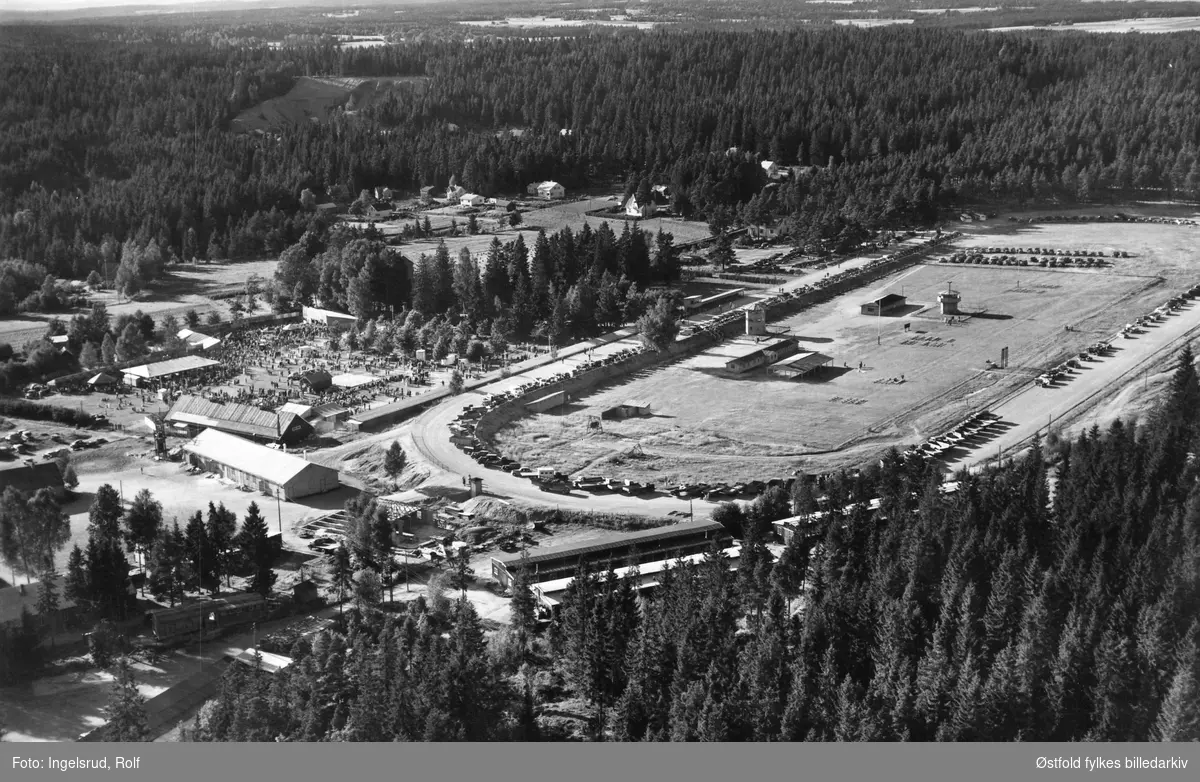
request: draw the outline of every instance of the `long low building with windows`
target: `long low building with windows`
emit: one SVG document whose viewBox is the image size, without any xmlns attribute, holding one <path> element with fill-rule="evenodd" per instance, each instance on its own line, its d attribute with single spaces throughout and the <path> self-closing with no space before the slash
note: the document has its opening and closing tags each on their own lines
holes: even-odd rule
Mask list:
<svg viewBox="0 0 1200 782">
<path fill-rule="evenodd" d="M 340 487 L 338 471 L 295 455 L 256 444 L 248 440 L 213 429 L 207 429 L 183 447 L 192 466 L 212 472 L 237 483 L 282 499 L 290 500 L 334 490 Z"/>
<path fill-rule="evenodd" d="M 569 545 L 505 555 L 491 559 L 491 574 L 504 588 L 508 587 L 517 569 L 523 566 L 531 569 L 531 583 L 538 584 L 572 576 L 580 565 L 600 566 L 610 562 L 625 566 L 630 557 L 636 555 L 639 561 L 654 561 L 707 552 L 715 542 L 725 549 L 733 538 L 722 524 L 710 521 L 691 521 L 629 533 L 613 533 L 595 540 Z"/>
<path fill-rule="evenodd" d="M 629 566 L 614 568 L 613 572 L 618 580 L 630 579 L 636 575 L 636 582 L 632 585 L 637 592 L 648 592 L 661 585 L 665 571 L 686 564 L 700 564 L 708 553 L 700 553 L 681 556 L 671 559 L 663 559 L 638 564 L 636 568 Z M 552 613 L 558 610 L 575 577 L 572 576 L 532 585 L 531 590 L 538 601 Z M 722 550 L 730 570 L 737 570 L 742 547 L 735 545 Z"/>
</svg>

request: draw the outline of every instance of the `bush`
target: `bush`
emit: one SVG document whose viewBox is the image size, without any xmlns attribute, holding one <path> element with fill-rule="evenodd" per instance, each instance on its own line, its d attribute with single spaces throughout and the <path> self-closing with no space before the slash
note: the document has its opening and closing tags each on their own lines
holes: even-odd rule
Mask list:
<svg viewBox="0 0 1200 782">
<path fill-rule="evenodd" d="M 51 405 L 39 405 L 27 400 L 19 399 L 0 398 L 0 415 L 36 420 L 49 421 L 75 426 L 87 426 L 93 423 L 93 418 L 91 414 L 85 413 L 77 409 Z"/>
</svg>

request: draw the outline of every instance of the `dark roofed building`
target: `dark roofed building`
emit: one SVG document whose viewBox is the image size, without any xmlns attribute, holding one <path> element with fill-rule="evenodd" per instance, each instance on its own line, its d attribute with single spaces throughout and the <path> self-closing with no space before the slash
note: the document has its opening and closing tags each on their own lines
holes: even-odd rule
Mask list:
<svg viewBox="0 0 1200 782">
<path fill-rule="evenodd" d="M 332 376 L 329 372 L 322 370 L 310 370 L 300 374 L 299 381 L 302 387 L 312 393 L 318 393 L 332 387 Z"/>
<path fill-rule="evenodd" d="M 190 437 L 210 428 L 264 442 L 291 444 L 302 441 L 313 432 L 313 426 L 298 414 L 292 412 L 278 413 L 239 403 L 219 403 L 197 396 L 182 396 L 174 404 L 165 419 L 168 424 L 188 431 Z"/>
<path fill-rule="evenodd" d="M 878 316 L 891 314 L 906 307 L 906 297 L 901 295 L 892 293 L 861 305 L 861 313 L 864 315 Z"/>
<path fill-rule="evenodd" d="M 32 494 L 43 488 L 49 489 L 57 496 L 61 498 L 65 492 L 61 470 L 55 461 L 49 461 L 36 464 L 8 467 L 0 470 L 0 493 L 10 487 L 27 494 Z"/>
<path fill-rule="evenodd" d="M 39 581 L 0 588 L 0 628 L 20 624 L 23 609 L 36 618 L 39 614 L 38 601 L 43 583 Z M 55 629 L 60 629 L 64 623 L 70 625 L 76 614 L 76 603 L 65 592 L 65 576 L 59 576 L 54 579 L 58 601 L 57 617 L 48 617 L 49 621 L 54 622 Z"/>
</svg>

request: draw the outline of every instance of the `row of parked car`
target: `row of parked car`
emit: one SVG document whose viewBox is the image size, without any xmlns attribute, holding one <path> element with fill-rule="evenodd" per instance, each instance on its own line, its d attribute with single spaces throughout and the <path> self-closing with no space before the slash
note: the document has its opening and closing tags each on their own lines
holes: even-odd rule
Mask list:
<svg viewBox="0 0 1200 782">
<path fill-rule="evenodd" d="M 1196 225 L 1200 224 L 1195 220 L 1183 218 L 1176 218 L 1130 215 L 1123 213 L 1115 213 L 1111 215 L 1051 215 L 1025 218 L 1009 217 L 1009 221 L 1029 224 L 1041 222 L 1054 222 L 1058 223 L 1069 222 L 1121 222 L 1190 225 Z"/>
<path fill-rule="evenodd" d="M 939 263 L 1002 266 L 1016 266 L 1023 267 L 1036 266 L 1054 268 L 1064 267 L 1097 268 L 1109 265 L 1107 261 L 1096 258 L 1086 258 L 1076 259 L 1068 257 L 1061 258 L 1039 257 L 1022 258 L 1006 255 L 993 256 L 989 257 L 979 253 L 970 254 L 964 253 L 959 253 L 948 257 L 940 259 Z"/>
<path fill-rule="evenodd" d="M 1037 255 L 1084 258 L 1102 258 L 1107 257 L 1103 251 L 1095 250 L 1077 250 L 1036 247 L 1025 248 L 1021 247 L 987 247 L 974 250 L 982 254 L 993 255 L 1007 254 L 1014 255 Z M 1111 258 L 1127 258 L 1131 257 L 1127 251 L 1113 251 Z"/>
<path fill-rule="evenodd" d="M 1084 362 L 1091 361 L 1106 354 L 1111 348 L 1111 343 L 1107 341 L 1100 341 L 1092 345 L 1086 350 L 1068 359 L 1053 369 L 1038 376 L 1035 381 L 1040 387 L 1049 387 L 1056 383 L 1069 377 L 1071 370 L 1082 368 Z"/>
<path fill-rule="evenodd" d="M 568 371 L 558 373 L 550 377 L 524 383 L 507 392 L 486 397 L 480 405 L 468 405 L 450 425 L 450 441 L 482 466 L 529 478 L 546 491 L 566 492 L 570 490 L 569 476 L 547 467 L 530 469 L 492 449 L 478 434 L 478 426 L 484 415 L 503 405 L 520 399 L 536 391 L 549 390 L 586 372 L 625 361 L 643 352 L 644 347 L 638 346 L 624 349 L 602 358 L 587 360 Z"/>
<path fill-rule="evenodd" d="M 719 483 L 712 484 L 704 483 L 680 484 L 668 490 L 669 494 L 678 499 L 702 499 L 710 501 L 719 501 L 741 497 L 754 497 L 760 495 L 769 487 L 780 487 L 790 491 L 794 478 L 773 478 L 766 481 L 755 480 L 744 483 L 731 484 Z"/>
<path fill-rule="evenodd" d="M 938 458 L 948 451 L 961 445 L 967 445 L 970 439 L 995 430 L 1000 424 L 999 415 L 982 410 L 961 423 L 951 432 L 931 438 L 920 444 L 904 451 L 904 457 Z"/>
</svg>

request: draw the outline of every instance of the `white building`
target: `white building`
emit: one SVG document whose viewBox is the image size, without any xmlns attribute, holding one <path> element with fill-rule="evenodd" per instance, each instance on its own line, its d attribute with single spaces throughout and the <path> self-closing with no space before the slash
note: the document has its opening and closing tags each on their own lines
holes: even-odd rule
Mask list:
<svg viewBox="0 0 1200 782">
<path fill-rule="evenodd" d="M 540 197 L 547 200 L 555 200 L 562 199 L 565 195 L 565 188 L 560 184 L 554 181 L 546 181 L 539 184 L 537 188 L 537 192 Z"/>
<path fill-rule="evenodd" d="M 460 205 L 466 207 L 474 207 L 481 206 L 485 201 L 484 197 L 478 194 L 472 193 L 465 193 L 460 198 Z"/>
<path fill-rule="evenodd" d="M 245 439 L 213 429 L 207 429 L 183 447 L 189 462 L 196 467 L 218 474 L 227 479 L 281 499 L 291 500 L 336 489 L 340 486 L 338 471 L 292 454 L 262 446 Z"/>
</svg>

